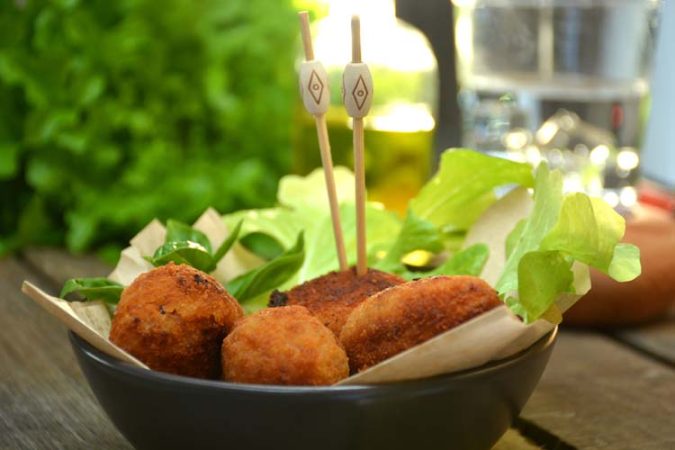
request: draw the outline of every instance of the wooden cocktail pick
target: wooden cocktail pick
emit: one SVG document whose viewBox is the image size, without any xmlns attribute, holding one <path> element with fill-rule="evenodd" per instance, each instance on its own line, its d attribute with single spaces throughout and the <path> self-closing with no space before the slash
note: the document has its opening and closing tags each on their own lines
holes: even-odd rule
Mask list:
<svg viewBox="0 0 675 450">
<path fill-rule="evenodd" d="M 361 61 L 360 20 L 358 16 L 353 16 L 351 21 L 352 41 L 352 62 L 346 65 L 343 75 L 343 101 L 348 114 L 353 118 L 353 136 L 356 203 L 357 247 L 357 275 L 364 275 L 367 271 L 366 234 L 366 195 L 364 149 L 364 133 L 363 118 L 367 115 L 371 105 L 373 93 L 373 87 L 372 78 L 368 66 Z"/>
<path fill-rule="evenodd" d="M 24 281 L 21 290 L 43 308 L 63 323 L 71 330 L 94 347 L 107 354 L 140 368 L 149 369 L 146 365 L 125 351 L 108 340 L 103 334 L 106 324 L 96 323 L 101 321 L 96 314 L 87 313 L 86 308 L 77 309 L 76 304 L 48 295 L 30 282 Z M 105 311 L 105 316 L 109 323 L 109 317 Z"/>
<path fill-rule="evenodd" d="M 340 271 L 348 270 L 348 266 L 345 248 L 333 171 L 333 165 L 325 115 L 330 105 L 330 94 L 327 73 L 321 62 L 314 59 L 314 55 L 311 38 L 308 14 L 305 10 L 299 13 L 304 52 L 306 61 L 302 63 L 300 70 L 300 89 L 304 105 L 308 112 L 315 117 L 316 126 L 330 209 Z"/>
</svg>

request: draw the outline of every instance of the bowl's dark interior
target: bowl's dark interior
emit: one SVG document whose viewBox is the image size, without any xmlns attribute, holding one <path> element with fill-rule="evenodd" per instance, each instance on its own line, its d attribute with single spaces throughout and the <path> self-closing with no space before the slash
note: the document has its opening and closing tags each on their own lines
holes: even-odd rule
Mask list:
<svg viewBox="0 0 675 450">
<path fill-rule="evenodd" d="M 80 364 L 97 398 L 118 429 L 139 449 L 209 449 L 214 448 L 281 449 L 489 449 L 510 426 L 536 386 L 550 355 L 556 335 L 555 330 L 524 351 L 510 358 L 460 373 L 398 383 L 364 386 L 296 387 L 247 385 L 195 379 L 135 368 L 102 353 L 71 332 L 71 341 Z"/>
</svg>

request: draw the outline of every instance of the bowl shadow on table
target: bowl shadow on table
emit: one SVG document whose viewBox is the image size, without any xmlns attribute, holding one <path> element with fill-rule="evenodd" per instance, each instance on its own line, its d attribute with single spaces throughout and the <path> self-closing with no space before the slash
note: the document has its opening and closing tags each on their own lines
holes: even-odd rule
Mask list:
<svg viewBox="0 0 675 450">
<path fill-rule="evenodd" d="M 524 351 L 506 359 L 458 373 L 411 381 L 363 386 L 297 387 L 236 384 L 183 377 L 132 367 L 100 352 L 71 332 L 70 339 L 79 363 L 97 399 L 114 424 L 137 449 L 214 449 L 218 448 L 275 449 L 438 449 L 489 450 L 509 428 L 536 387 L 550 356 L 557 334 L 556 328 Z"/>
</svg>

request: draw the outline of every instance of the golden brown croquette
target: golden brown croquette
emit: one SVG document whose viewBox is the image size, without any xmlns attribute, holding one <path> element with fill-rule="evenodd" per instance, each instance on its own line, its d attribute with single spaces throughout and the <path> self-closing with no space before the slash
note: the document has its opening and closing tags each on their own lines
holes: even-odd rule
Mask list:
<svg viewBox="0 0 675 450">
<path fill-rule="evenodd" d="M 286 307 L 267 308 L 237 322 L 233 331 L 224 339 L 222 347 L 222 378 L 227 381 L 243 383 L 289 385 L 329 385 L 349 376 L 349 367 L 347 357 L 335 336 L 315 317 L 306 308 L 299 306 L 284 306 Z"/>
<path fill-rule="evenodd" d="M 373 269 L 369 269 L 365 275 L 358 277 L 354 268 L 341 272 L 332 272 L 299 285 L 284 293 L 276 291 L 272 294 L 269 306 L 298 305 L 306 307 L 311 313 L 317 317 L 338 337 L 349 315 L 355 307 L 372 295 L 390 287 L 404 283 L 404 279 L 398 276 Z"/>
<path fill-rule="evenodd" d="M 170 263 L 140 275 L 124 290 L 112 321 L 110 340 L 155 370 L 200 378 L 217 378 L 220 374 L 220 347 L 223 339 L 232 328 L 236 320 L 243 316 L 243 310 L 237 301 L 212 277 L 189 266 Z"/>
<path fill-rule="evenodd" d="M 482 279 L 470 276 L 436 276 L 406 283 L 388 289 L 372 296 L 355 308 L 342 329 L 340 340 L 348 355 L 351 369 L 355 372 L 363 370 L 425 341 L 501 304 L 496 292 Z"/>
</svg>

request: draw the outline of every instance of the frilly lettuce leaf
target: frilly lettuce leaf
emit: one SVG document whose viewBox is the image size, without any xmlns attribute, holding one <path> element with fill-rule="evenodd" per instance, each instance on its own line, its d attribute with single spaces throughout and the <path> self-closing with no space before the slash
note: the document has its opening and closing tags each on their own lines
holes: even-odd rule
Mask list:
<svg viewBox="0 0 675 450">
<path fill-rule="evenodd" d="M 444 230 L 467 230 L 475 221 L 496 199 L 494 191 L 497 187 L 513 184 L 529 187 L 533 185 L 532 169 L 529 164 L 515 162 L 464 149 L 453 149 L 442 153 L 439 170 L 410 203 L 410 207 L 417 216 L 431 222 Z"/>
<path fill-rule="evenodd" d="M 328 204 L 323 170 L 319 168 L 314 170 L 308 175 L 304 177 L 296 175 L 288 175 L 283 177 L 280 181 L 277 195 L 277 199 L 280 205 L 300 210 L 308 208 L 324 210 Z M 345 167 L 337 166 L 333 172 L 336 188 L 338 203 L 353 202 L 355 194 L 355 186 L 353 173 Z"/>
<path fill-rule="evenodd" d="M 507 245 L 508 256 L 506 260 L 502 274 L 495 286 L 500 293 L 510 293 L 518 290 L 518 265 L 525 254 L 531 251 L 538 250 L 542 240 L 557 221 L 562 199 L 562 176 L 558 171 L 550 172 L 543 163 L 537 171 L 535 179 L 534 194 L 534 204 L 532 212 L 521 224 L 517 225 L 515 231 L 520 233 L 516 239 L 513 232 L 507 240 L 511 248 Z"/>
<path fill-rule="evenodd" d="M 496 284 L 496 289 L 512 310 L 528 323 L 540 318 L 558 317 L 570 304 L 559 304 L 559 299 L 566 299 L 565 294 L 578 294 L 575 289 L 574 263 L 595 267 L 619 281 L 629 281 L 640 275 L 639 251 L 635 246 L 619 243 L 625 231 L 625 220 L 603 201 L 580 193 L 562 194 L 562 175 L 557 171 L 550 171 L 543 163 L 536 171 L 533 209 L 530 215 L 518 223 L 505 242 L 507 257 L 501 276 Z"/>
<path fill-rule="evenodd" d="M 565 258 L 560 251 L 533 251 L 525 254 L 520 261 L 517 274 L 518 280 L 518 301 L 511 301 L 510 307 L 517 312 L 528 322 L 545 314 L 557 297 L 562 293 L 573 293 L 573 287 L 574 277 L 571 269 L 572 263 L 569 259 Z"/>
</svg>

